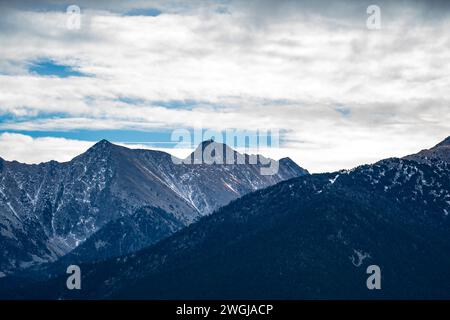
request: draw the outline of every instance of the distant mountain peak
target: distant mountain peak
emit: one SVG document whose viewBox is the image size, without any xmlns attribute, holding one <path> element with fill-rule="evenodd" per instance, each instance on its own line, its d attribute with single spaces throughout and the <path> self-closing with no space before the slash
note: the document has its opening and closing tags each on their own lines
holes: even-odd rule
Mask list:
<svg viewBox="0 0 450 320">
<path fill-rule="evenodd" d="M 201 149 L 202 150 L 208 146 L 212 145 L 215 146 L 225 146 L 229 148 L 227 145 L 220 142 L 217 142 L 213 139 L 203 140 L 198 146 L 197 149 Z"/>
<path fill-rule="evenodd" d="M 112 143 L 105 139 L 102 139 L 93 145 L 85 152 L 81 154 L 74 158 L 75 159 L 83 159 L 83 161 L 92 157 L 97 158 L 97 157 L 102 158 L 108 157 L 110 155 L 116 150 L 121 147 Z"/>
<path fill-rule="evenodd" d="M 290 168 L 288 169 L 292 172 L 301 172 L 301 175 L 308 175 L 310 174 L 309 171 L 301 167 L 294 161 L 290 158 L 289 157 L 285 157 L 283 158 L 282 158 L 278 161 L 280 165 L 286 168 Z"/>
<path fill-rule="evenodd" d="M 112 146 L 113 144 L 107 140 L 105 139 L 103 139 L 101 140 L 94 145 L 95 148 L 95 146 L 100 147 L 105 147 Z"/>
<path fill-rule="evenodd" d="M 207 139 L 209 140 L 202 141 L 197 147 L 186 159 L 189 159 L 202 162 L 204 160 L 204 156 L 208 156 L 215 157 L 219 155 L 215 155 L 217 151 L 222 153 L 222 160 L 228 155 L 232 155 L 234 160 L 238 152 L 231 148 L 227 145 L 220 142 L 217 142 L 212 139 Z"/>
<path fill-rule="evenodd" d="M 95 151 L 100 152 L 105 150 L 109 150 L 112 147 L 117 146 L 105 139 L 103 139 L 98 142 L 94 144 L 90 149 L 89 147 L 88 153 L 89 151 L 91 152 Z"/>
</svg>

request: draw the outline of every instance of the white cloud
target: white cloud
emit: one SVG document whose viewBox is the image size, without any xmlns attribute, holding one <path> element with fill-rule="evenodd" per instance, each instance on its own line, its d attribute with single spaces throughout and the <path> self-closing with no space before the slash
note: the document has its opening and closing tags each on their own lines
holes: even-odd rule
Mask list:
<svg viewBox="0 0 450 320">
<path fill-rule="evenodd" d="M 60 162 L 66 162 L 71 160 L 75 157 L 84 152 L 95 144 L 95 142 L 70 139 L 63 138 L 45 137 L 34 138 L 28 135 L 13 133 L 2 133 L 0 136 L 0 157 L 11 162 L 15 160 L 23 163 L 36 164 L 53 160 Z M 119 142 L 115 144 L 134 149 L 146 149 L 157 150 L 167 152 L 177 157 L 184 158 L 192 152 L 192 149 L 184 148 L 179 149 L 150 147 L 145 145 L 133 143 L 131 144 Z"/>
<path fill-rule="evenodd" d="M 287 130 L 289 142 L 283 152 L 293 156 L 302 165 L 314 171 L 337 169 L 380 159 L 386 156 L 403 155 L 434 144 L 450 133 L 450 50 L 449 17 L 437 21 L 414 20 L 422 14 L 414 8 L 384 15 L 382 29 L 378 32 L 365 29 L 365 10 L 350 19 L 347 15 L 320 15 L 317 10 L 302 10 L 289 1 L 274 12 L 268 4 L 260 5 L 233 2 L 228 7 L 230 14 L 220 14 L 215 11 L 220 3 L 170 10 L 157 17 L 131 17 L 92 8 L 85 4 L 82 29 L 76 32 L 65 29 L 65 14 L 52 12 L 10 11 L 0 24 L 0 88 L 0 114 L 14 115 L 16 119 L 0 124 L 0 130 L 25 130 L 60 131 L 76 129 L 122 129 L 151 130 L 160 128 L 199 127 L 216 129 L 233 128 L 281 128 Z M 62 63 L 78 66 L 80 71 L 96 76 L 63 78 L 41 77 L 27 73 L 27 63 L 43 56 Z M 163 107 L 158 101 L 189 100 L 200 102 L 189 109 Z M 334 109 L 341 105 L 351 112 L 345 117 Z M 119 97 L 138 100 L 137 105 L 119 101 Z M 66 115 L 61 119 L 45 115 L 53 113 Z"/>
<path fill-rule="evenodd" d="M 45 137 L 39 138 L 33 138 L 26 135 L 10 133 L 0 134 L 0 155 L 3 159 L 11 161 L 15 160 L 24 163 L 39 163 L 54 160 L 61 162 L 69 161 L 79 154 L 85 151 L 95 143 L 92 142 L 82 141 L 59 138 Z"/>
</svg>

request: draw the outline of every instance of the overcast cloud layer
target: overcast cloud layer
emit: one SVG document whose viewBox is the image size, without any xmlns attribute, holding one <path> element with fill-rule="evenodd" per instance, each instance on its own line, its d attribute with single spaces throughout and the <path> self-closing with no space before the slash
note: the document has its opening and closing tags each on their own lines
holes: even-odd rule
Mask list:
<svg viewBox="0 0 450 320">
<path fill-rule="evenodd" d="M 275 128 L 285 130 L 281 148 L 270 153 L 273 157 L 290 156 L 298 163 L 314 172 L 346 168 L 392 156 L 402 156 L 436 144 L 450 134 L 450 9 L 446 1 L 405 1 L 394 4 L 379 0 L 382 17 L 381 30 L 367 30 L 367 6 L 377 2 L 351 1 L 330 2 L 320 1 L 159 1 L 155 2 L 77 1 L 82 13 L 81 30 L 67 30 L 66 6 L 53 1 L 43 2 L 19 1 L 13 5 L 0 2 L 0 133 L 0 157 L 28 162 L 36 162 L 53 159 L 64 161 L 93 143 L 88 141 L 40 139 L 32 138 L 38 131 L 53 132 L 54 138 L 70 130 L 136 130 L 144 133 L 167 129 L 201 127 L 207 129 L 259 129 Z M 49 61 L 71 67 L 82 76 L 65 77 L 46 76 L 32 71 L 31 66 L 39 61 Z M 161 14 L 154 16 L 128 15 L 147 8 L 157 9 Z M 20 140 L 27 148 L 16 147 Z"/>
</svg>

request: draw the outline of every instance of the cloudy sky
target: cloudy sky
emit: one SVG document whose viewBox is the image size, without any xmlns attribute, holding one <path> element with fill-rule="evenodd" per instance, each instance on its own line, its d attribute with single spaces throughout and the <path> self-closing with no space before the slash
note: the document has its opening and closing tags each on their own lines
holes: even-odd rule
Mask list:
<svg viewBox="0 0 450 320">
<path fill-rule="evenodd" d="M 226 1 L 74 1 L 0 1 L 0 156 L 8 160 L 36 163 L 53 159 L 65 161 L 84 151 L 96 141 L 104 138 L 117 143 L 171 151 L 180 156 L 188 150 L 172 150 L 171 134 L 175 129 L 236 130 L 278 130 L 282 133 L 279 148 L 259 151 L 275 158 L 288 156 L 313 173 L 348 168 L 393 156 L 402 156 L 433 146 L 450 134 L 450 6 L 448 1 Z M 367 29 L 367 7 L 373 3 L 381 9 L 381 29 Z M 81 9 L 80 29 L 66 10 L 73 3 Z"/>
</svg>

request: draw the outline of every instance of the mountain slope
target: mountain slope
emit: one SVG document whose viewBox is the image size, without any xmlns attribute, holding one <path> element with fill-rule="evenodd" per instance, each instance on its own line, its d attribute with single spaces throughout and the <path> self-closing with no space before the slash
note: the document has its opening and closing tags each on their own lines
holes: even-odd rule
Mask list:
<svg viewBox="0 0 450 320">
<path fill-rule="evenodd" d="M 373 165 L 362 166 L 353 170 L 295 178 L 247 195 L 235 201 L 157 244 L 132 255 L 99 263 L 81 265 L 83 275 L 83 290 L 76 292 L 65 289 L 65 275 L 29 287 L 23 293 L 17 292 L 15 297 L 42 298 L 82 298 L 217 299 L 270 299 L 421 298 L 450 298 L 450 235 L 450 164 L 442 163 L 431 166 L 401 159 L 387 159 Z M 382 290 L 369 291 L 366 286 L 366 267 L 372 264 L 380 265 L 382 273 Z M 34 296 L 28 293 L 40 292 Z"/>
<path fill-rule="evenodd" d="M 423 163 L 432 164 L 439 161 L 442 161 L 450 163 L 450 137 L 447 138 L 432 148 L 423 150 L 416 154 L 410 155 L 405 157 L 405 159 L 419 162 Z"/>
<path fill-rule="evenodd" d="M 247 193 L 276 183 L 286 179 L 308 173 L 288 160 L 280 161 L 280 170 L 276 175 L 264 176 L 260 174 L 261 164 L 218 165 L 197 164 L 179 164 L 167 153 L 149 150 L 133 150 L 112 144 L 104 139 L 70 162 L 60 163 L 54 161 L 37 165 L 30 165 L 0 160 L 0 242 L 3 250 L 0 256 L 0 269 L 3 275 L 15 270 L 44 262 L 53 261 L 74 249 L 109 223 L 118 219 L 126 219 L 144 207 L 158 208 L 172 216 L 175 221 L 166 220 L 168 230 L 175 231 L 181 225 L 185 226 L 225 204 Z M 112 256 L 127 252 L 117 247 L 106 250 Z M 138 247 L 144 247 L 149 241 L 143 241 Z M 149 234 L 150 243 L 156 240 Z M 107 241 L 101 239 L 96 235 L 97 241 Z"/>
<path fill-rule="evenodd" d="M 68 254 L 58 260 L 58 265 L 66 266 L 71 264 L 88 261 L 104 260 L 111 257 L 118 256 L 137 251 L 143 248 L 151 245 L 183 228 L 185 226 L 170 214 L 158 208 L 144 207 L 132 214 L 109 222 L 97 232 L 90 237 L 81 245 L 76 248 Z"/>
</svg>

